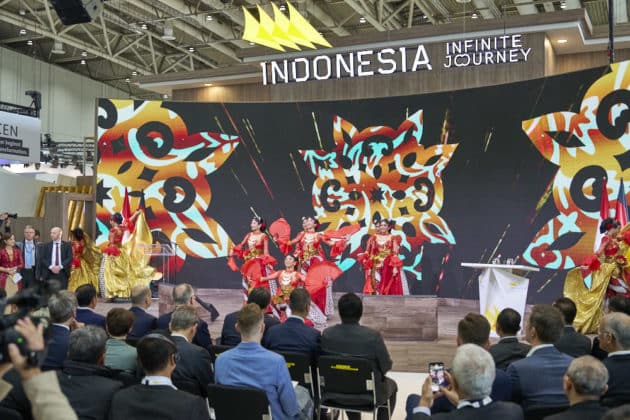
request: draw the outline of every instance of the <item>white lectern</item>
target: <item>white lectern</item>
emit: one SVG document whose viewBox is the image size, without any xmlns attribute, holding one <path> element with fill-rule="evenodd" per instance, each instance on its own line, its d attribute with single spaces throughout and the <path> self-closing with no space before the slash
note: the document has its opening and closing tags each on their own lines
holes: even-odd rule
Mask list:
<svg viewBox="0 0 630 420">
<path fill-rule="evenodd" d="M 489 321 L 491 325 L 491 336 L 497 337 L 495 330 L 497 317 L 502 310 L 508 307 L 518 311 L 524 321 L 524 316 L 527 296 L 529 279 L 520 275 L 514 274 L 514 271 L 521 273 L 526 272 L 536 272 L 540 270 L 536 267 L 520 265 L 492 264 L 472 263 L 461 263 L 461 267 L 466 267 L 483 270 L 479 276 L 479 293 L 480 313 L 484 315 Z"/>
</svg>

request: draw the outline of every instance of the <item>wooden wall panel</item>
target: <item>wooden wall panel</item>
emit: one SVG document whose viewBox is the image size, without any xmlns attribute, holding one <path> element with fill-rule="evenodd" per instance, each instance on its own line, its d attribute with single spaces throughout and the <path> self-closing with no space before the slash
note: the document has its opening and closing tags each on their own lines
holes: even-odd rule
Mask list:
<svg viewBox="0 0 630 420">
<path fill-rule="evenodd" d="M 559 55 L 555 57 L 555 61 L 554 72 L 551 74 L 559 74 L 582 70 L 595 67 L 604 66 L 609 63 L 609 58 L 604 48 L 602 51 L 573 54 Z M 615 50 L 616 61 L 618 62 L 630 59 L 630 49 Z"/>
</svg>

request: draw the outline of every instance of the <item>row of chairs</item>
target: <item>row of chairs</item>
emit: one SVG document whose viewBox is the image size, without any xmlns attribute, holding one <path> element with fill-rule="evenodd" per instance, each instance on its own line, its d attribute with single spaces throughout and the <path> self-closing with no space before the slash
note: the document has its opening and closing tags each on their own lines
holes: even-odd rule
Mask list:
<svg viewBox="0 0 630 420">
<path fill-rule="evenodd" d="M 320 356 L 315 366 L 309 354 L 293 352 L 277 352 L 284 357 L 292 380 L 309 390 L 316 404 L 316 412 L 319 413 L 322 408 L 336 409 L 354 412 L 371 412 L 375 420 L 379 409 L 386 410 L 391 419 L 391 408 L 388 401 L 378 405 L 376 395 L 375 372 L 370 360 L 360 358 L 324 355 Z M 268 419 L 270 415 L 269 404 L 263 390 L 212 384 L 208 388 L 209 405 L 215 410 L 216 420 L 231 419 Z M 227 346 L 214 346 L 215 357 L 232 347 Z"/>
</svg>

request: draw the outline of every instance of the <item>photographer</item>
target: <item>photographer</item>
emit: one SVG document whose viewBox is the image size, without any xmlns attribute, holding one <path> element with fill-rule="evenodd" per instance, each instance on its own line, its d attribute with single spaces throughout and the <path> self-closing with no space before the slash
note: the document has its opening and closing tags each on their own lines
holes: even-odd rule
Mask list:
<svg viewBox="0 0 630 420">
<path fill-rule="evenodd" d="M 7 212 L 2 212 L 4 213 L 0 213 L 0 233 L 10 233 L 11 231 L 11 219 L 17 219 L 17 213 L 10 214 Z"/>
<path fill-rule="evenodd" d="M 55 372 L 42 372 L 40 368 L 29 363 L 29 358 L 22 355 L 17 345 L 12 343 L 7 346 L 11 363 L 0 364 L 0 377 L 13 367 L 20 376 L 24 390 L 32 408 L 32 412 L 34 420 L 73 420 L 77 418 L 68 401 L 61 391 Z M 31 352 L 42 352 L 45 348 L 43 332 L 43 326 L 41 322 L 36 328 L 31 319 L 27 317 L 16 322 L 15 329 L 25 340 Z M 13 386 L 0 378 L 0 400 L 6 396 Z"/>
</svg>

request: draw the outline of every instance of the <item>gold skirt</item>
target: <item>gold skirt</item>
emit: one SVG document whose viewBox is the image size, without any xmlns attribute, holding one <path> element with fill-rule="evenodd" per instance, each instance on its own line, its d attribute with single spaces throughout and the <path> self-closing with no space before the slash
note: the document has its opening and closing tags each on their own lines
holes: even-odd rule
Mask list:
<svg viewBox="0 0 630 420">
<path fill-rule="evenodd" d="M 100 253 L 98 254 L 98 258 L 92 259 L 91 264 L 88 260 L 81 258 L 80 267 L 72 268 L 71 274 L 68 283 L 68 290 L 75 291 L 80 286 L 86 284 L 92 284 L 98 292 L 99 289 L 98 278 L 101 261 Z"/>
<path fill-rule="evenodd" d="M 108 255 L 103 255 L 99 277 L 101 288 L 101 296 L 107 299 L 116 298 L 128 298 L 131 294 L 131 289 L 137 285 L 148 285 L 155 275 L 155 269 L 137 258 L 130 257 L 130 253 L 125 243 L 121 248 L 121 252 L 118 256 Z"/>
</svg>

